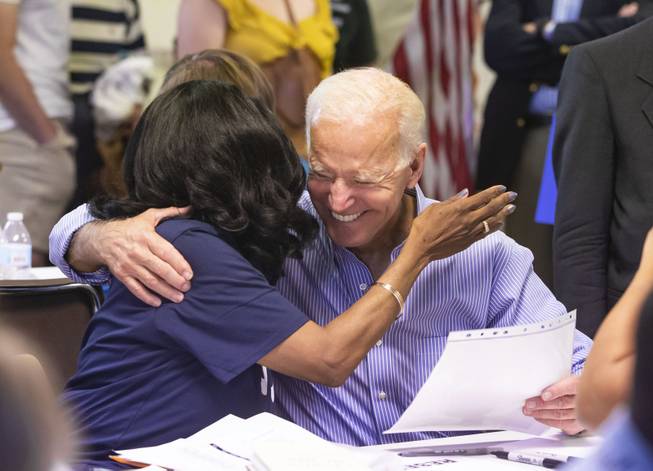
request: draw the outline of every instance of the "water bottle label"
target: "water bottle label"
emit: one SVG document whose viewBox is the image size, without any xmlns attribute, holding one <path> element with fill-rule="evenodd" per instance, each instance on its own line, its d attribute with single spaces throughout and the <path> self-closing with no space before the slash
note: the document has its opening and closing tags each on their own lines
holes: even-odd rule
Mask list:
<svg viewBox="0 0 653 471">
<path fill-rule="evenodd" d="M 8 264 L 9 259 L 8 255 L 8 251 L 5 243 L 0 242 L 0 277 L 2 274 L 3 270 Z"/>
<path fill-rule="evenodd" d="M 3 245 L 5 249 L 6 265 L 11 269 L 19 270 L 31 268 L 31 244 L 19 244 L 11 243 Z"/>
</svg>

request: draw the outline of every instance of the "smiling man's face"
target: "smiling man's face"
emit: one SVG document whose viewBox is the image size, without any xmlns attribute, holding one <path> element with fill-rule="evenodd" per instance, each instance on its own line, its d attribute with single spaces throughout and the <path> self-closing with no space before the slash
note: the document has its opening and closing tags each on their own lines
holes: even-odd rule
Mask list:
<svg viewBox="0 0 653 471">
<path fill-rule="evenodd" d="M 398 166 L 400 155 L 400 142 L 396 119 L 387 116 L 364 123 L 320 121 L 312 127 L 309 154 L 311 169 L 308 181 L 308 189 L 313 203 L 331 238 L 337 245 L 353 249 L 366 249 L 374 246 L 375 242 L 387 236 L 387 231 L 395 230 L 401 215 L 401 204 L 405 189 L 416 185 L 421 172 L 416 172 L 412 166 Z"/>
</svg>

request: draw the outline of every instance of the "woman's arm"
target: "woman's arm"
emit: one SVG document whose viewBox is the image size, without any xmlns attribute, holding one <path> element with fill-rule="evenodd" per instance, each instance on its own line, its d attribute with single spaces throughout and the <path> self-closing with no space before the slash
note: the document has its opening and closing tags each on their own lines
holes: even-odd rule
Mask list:
<svg viewBox="0 0 653 471">
<path fill-rule="evenodd" d="M 588 427 L 596 428 L 604 421 L 616 405 L 627 400 L 630 394 L 635 357 L 635 349 L 636 329 L 644 303 L 653 290 L 653 229 L 648 233 L 643 250 L 639 269 L 628 288 L 619 301 L 610 312 L 602 324 L 595 337 L 593 347 L 587 359 L 581 378 L 578 395 L 578 409 L 580 418 Z"/>
<path fill-rule="evenodd" d="M 353 306 L 324 327 L 312 322 L 308 322 L 261 359 L 260 364 L 287 375 L 332 386 L 341 385 L 393 322 L 399 311 L 399 303 L 385 288 L 375 285 Z M 498 229 L 515 207 L 508 205 L 514 197 L 502 187 L 494 187 L 467 199 L 453 199 L 443 203 L 432 205 L 413 221 L 411 231 L 399 256 L 377 281 L 390 284 L 406 299 L 413 284 L 422 269 L 431 261 L 448 257 L 459 252 L 487 235 L 483 226 L 483 221 L 487 222 L 492 232 Z"/>
<path fill-rule="evenodd" d="M 227 14 L 221 5 L 215 0 L 181 0 L 178 16 L 178 22 L 176 55 L 178 59 L 188 54 L 195 53 L 208 49 L 218 49 L 224 46 L 226 33 L 228 28 L 227 21 Z"/>
<path fill-rule="evenodd" d="M 308 322 L 270 352 L 260 359 L 259 363 L 271 369 L 287 375 L 334 387 L 342 385 L 367 353 L 391 325 L 399 313 L 399 303 L 386 289 L 373 284 L 368 292 L 354 305 L 324 327 L 312 321 Z M 404 249 L 399 256 L 378 281 L 389 284 L 401 293 L 405 299 L 419 273 L 426 265 L 408 249 Z"/>
</svg>

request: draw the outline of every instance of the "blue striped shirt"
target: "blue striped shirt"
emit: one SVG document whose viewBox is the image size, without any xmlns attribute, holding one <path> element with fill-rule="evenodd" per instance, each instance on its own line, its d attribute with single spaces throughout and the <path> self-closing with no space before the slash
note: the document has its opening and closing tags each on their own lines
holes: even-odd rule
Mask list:
<svg viewBox="0 0 653 471">
<path fill-rule="evenodd" d="M 332 388 L 273 374 L 277 412 L 316 434 L 329 440 L 356 445 L 366 445 L 424 438 L 444 435 L 420 433 L 383 435 L 383 431 L 392 426 L 409 404 L 436 364 L 444 349 L 448 332 L 457 330 L 525 324 L 562 315 L 566 311 L 532 270 L 532 253 L 498 231 L 458 254 L 432 263 L 421 273 L 406 300 L 404 314 L 390 329 L 370 352 L 342 387 Z M 305 253 L 302 260 L 288 259 L 285 265 L 286 275 L 277 283 L 280 292 L 320 325 L 326 324 L 359 299 L 374 280 L 366 266 L 350 251 L 334 245 L 328 237 L 324 226 L 320 223 L 319 237 Z M 80 279 L 63 258 L 73 232 L 90 219 L 83 206 L 61 220 L 52 231 L 50 248 L 52 260 L 71 278 Z M 592 342 L 577 331 L 571 372 L 579 373 Z M 417 189 L 417 208 L 419 213 L 432 202 Z M 306 192 L 300 200 L 300 206 L 318 217 Z M 106 272 L 96 272 L 84 280 L 98 282 L 106 279 Z M 400 246 L 393 250 L 391 258 L 396 259 Z"/>
</svg>

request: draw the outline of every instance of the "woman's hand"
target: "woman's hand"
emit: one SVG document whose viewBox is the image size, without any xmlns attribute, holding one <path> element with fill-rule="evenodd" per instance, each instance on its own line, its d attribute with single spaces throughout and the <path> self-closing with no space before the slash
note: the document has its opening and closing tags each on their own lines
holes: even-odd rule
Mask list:
<svg viewBox="0 0 653 471">
<path fill-rule="evenodd" d="M 495 186 L 469 197 L 465 191 L 443 202 L 432 204 L 414 220 L 406 245 L 423 257 L 425 263 L 451 256 L 467 248 L 472 244 L 501 228 L 506 218 L 517 208 L 512 203 L 518 195 L 513 192 L 506 192 L 505 186 Z"/>
</svg>

